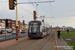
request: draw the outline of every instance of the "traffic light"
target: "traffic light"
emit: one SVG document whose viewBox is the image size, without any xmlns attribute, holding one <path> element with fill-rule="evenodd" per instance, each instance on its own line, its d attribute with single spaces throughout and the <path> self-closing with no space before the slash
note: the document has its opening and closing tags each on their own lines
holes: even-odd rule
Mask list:
<svg viewBox="0 0 75 50">
<path fill-rule="evenodd" d="M 23 26 L 25 24 L 23 19 Z"/>
<path fill-rule="evenodd" d="M 35 21 L 37 17 L 36 16 L 36 11 L 33 11 L 34 19 Z"/>
<path fill-rule="evenodd" d="M 44 22 L 44 20 L 41 21 Z"/>
<path fill-rule="evenodd" d="M 8 19 L 6 19 L 5 22 L 5 26 L 8 27 Z"/>
<path fill-rule="evenodd" d="M 15 1 L 17 0 L 9 0 L 9 9 L 12 10 L 13 10 L 15 6 Z"/>
</svg>

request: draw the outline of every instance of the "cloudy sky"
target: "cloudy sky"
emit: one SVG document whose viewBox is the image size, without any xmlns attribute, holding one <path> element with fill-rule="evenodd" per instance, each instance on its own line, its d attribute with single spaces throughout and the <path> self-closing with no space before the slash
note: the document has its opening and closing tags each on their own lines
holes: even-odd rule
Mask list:
<svg viewBox="0 0 75 50">
<path fill-rule="evenodd" d="M 75 0 L 54 0 L 56 1 L 52 0 L 50 0 L 55 2 L 47 3 L 36 3 L 38 4 L 37 8 L 38 12 L 38 17 L 46 15 L 45 16 L 45 22 L 47 22 L 47 24 L 54 26 L 61 26 L 59 27 L 64 26 L 71 26 L 75 28 L 75 21 L 74 23 L 75 19 Z M 22 23 L 22 17 L 23 15 L 23 20 L 25 20 L 25 23 L 29 24 L 27 23 L 32 20 L 33 20 L 33 11 L 36 10 L 36 4 L 18 4 L 18 21 L 19 19 Z M 16 9 L 15 7 L 15 10 L 9 10 L 9 5 L 8 0 L 0 0 L 0 19 L 7 19 L 5 18 L 16 20 L 16 11 L 15 12 Z M 37 0 L 39 1 L 35 0 L 18 0 L 18 3 L 23 2 L 32 2 L 45 1 L 50 1 L 48 0 Z M 48 17 L 55 17 L 53 18 L 46 18 Z M 41 20 L 39 17 L 38 20 Z"/>
</svg>

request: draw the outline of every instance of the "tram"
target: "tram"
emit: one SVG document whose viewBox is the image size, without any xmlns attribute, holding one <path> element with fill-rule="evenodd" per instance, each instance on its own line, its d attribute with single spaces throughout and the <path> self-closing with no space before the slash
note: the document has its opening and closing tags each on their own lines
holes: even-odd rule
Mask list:
<svg viewBox="0 0 75 50">
<path fill-rule="evenodd" d="M 36 38 L 43 37 L 47 35 L 47 32 L 43 31 L 44 30 L 42 24 L 42 22 L 40 21 L 30 21 L 29 24 L 28 33 L 28 37 L 31 38 Z"/>
</svg>

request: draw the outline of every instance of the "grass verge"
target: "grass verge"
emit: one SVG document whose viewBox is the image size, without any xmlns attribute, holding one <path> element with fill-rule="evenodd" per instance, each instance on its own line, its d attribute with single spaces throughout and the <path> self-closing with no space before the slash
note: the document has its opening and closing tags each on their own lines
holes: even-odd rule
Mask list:
<svg viewBox="0 0 75 50">
<path fill-rule="evenodd" d="M 73 38 L 75 38 L 75 31 L 69 31 L 69 33 L 66 32 L 68 31 L 61 31 L 61 37 Z M 53 31 L 56 32 L 58 31 Z"/>
<path fill-rule="evenodd" d="M 75 50 L 75 41 L 71 41 L 66 43 L 74 49 L 72 50 Z"/>
<path fill-rule="evenodd" d="M 69 31 L 69 33 L 66 32 L 68 31 L 61 31 L 61 37 L 73 38 L 75 38 L 75 31 Z M 75 50 L 75 41 L 70 41 L 68 42 L 66 41 L 69 46 L 73 47 L 73 50 Z M 58 31 L 53 31 L 56 32 Z"/>
</svg>

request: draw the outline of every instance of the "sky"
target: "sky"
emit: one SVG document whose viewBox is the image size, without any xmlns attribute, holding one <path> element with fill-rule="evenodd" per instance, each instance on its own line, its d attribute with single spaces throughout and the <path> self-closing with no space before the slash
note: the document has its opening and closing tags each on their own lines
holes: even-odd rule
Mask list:
<svg viewBox="0 0 75 50">
<path fill-rule="evenodd" d="M 51 1 L 55 1 L 53 2 L 49 3 L 51 2 L 47 3 L 38 3 L 34 4 L 36 3 L 32 4 L 18 4 L 18 21 L 19 19 L 22 23 L 22 15 L 23 17 L 23 21 L 24 19 L 26 24 L 28 24 L 29 21 L 33 20 L 33 11 L 36 10 L 36 4 L 38 4 L 37 9 L 38 17 L 43 16 L 45 16 L 45 23 L 53 26 L 60 26 L 60 27 L 64 26 L 68 27 L 66 26 L 73 26 L 71 27 L 75 28 L 75 22 L 74 24 L 75 18 L 75 0 L 49 0 Z M 5 18 L 10 19 L 16 20 L 16 7 L 14 10 L 10 10 L 9 7 L 9 2 L 8 1 L 10 0 L 0 0 L 0 19 L 7 19 Z M 48 0 L 37 0 L 39 1 L 35 0 L 16 0 L 19 2 L 17 3 L 28 2 L 33 2 L 46 1 L 50 1 Z M 46 18 L 48 17 L 54 17 L 52 18 Z M 39 17 L 37 20 L 41 20 Z"/>
</svg>

